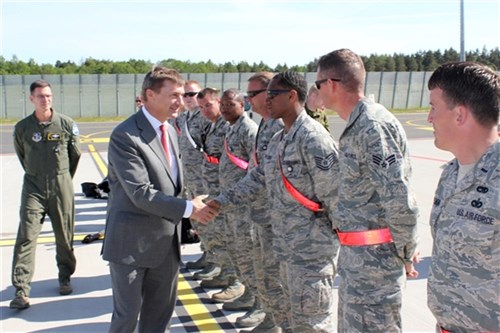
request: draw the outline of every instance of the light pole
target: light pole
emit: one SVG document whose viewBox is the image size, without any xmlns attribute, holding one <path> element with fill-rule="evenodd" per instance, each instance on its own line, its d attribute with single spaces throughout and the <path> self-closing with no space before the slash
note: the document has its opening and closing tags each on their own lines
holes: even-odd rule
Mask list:
<svg viewBox="0 0 500 333">
<path fill-rule="evenodd" d="M 464 40 L 464 0 L 460 0 L 460 61 L 465 61 L 465 57 Z"/>
</svg>

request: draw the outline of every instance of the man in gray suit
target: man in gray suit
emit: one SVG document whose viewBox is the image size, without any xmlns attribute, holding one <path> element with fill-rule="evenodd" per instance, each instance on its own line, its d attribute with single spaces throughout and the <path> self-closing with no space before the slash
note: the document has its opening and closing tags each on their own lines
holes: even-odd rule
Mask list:
<svg viewBox="0 0 500 333">
<path fill-rule="evenodd" d="M 104 260 L 109 261 L 112 283 L 114 309 L 109 332 L 134 332 L 139 314 L 139 332 L 163 332 L 169 327 L 177 296 L 177 283 L 180 254 L 181 219 L 190 217 L 204 223 L 215 216 L 217 212 L 203 203 L 204 195 L 196 197 L 190 201 L 180 198 L 182 186 L 182 168 L 175 130 L 166 121 L 175 116 L 182 105 L 183 80 L 177 71 L 162 67 L 156 67 L 145 76 L 142 88 L 142 97 L 144 105 L 139 111 L 117 126 L 111 135 L 108 152 L 109 171 L 108 176 L 110 188 L 103 255 Z"/>
</svg>

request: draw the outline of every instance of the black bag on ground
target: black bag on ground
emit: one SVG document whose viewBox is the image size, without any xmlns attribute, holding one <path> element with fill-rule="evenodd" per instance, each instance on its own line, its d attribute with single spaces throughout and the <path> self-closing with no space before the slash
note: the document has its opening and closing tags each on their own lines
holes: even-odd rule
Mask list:
<svg viewBox="0 0 500 333">
<path fill-rule="evenodd" d="M 183 218 L 181 224 L 182 222 L 181 239 L 181 244 L 191 244 L 200 242 L 200 240 L 197 232 L 194 228 L 189 218 Z"/>
<path fill-rule="evenodd" d="M 94 198 L 101 198 L 102 194 L 101 195 L 101 191 L 98 187 L 96 183 L 90 182 L 85 182 L 81 184 L 83 194 L 87 197 Z"/>
<path fill-rule="evenodd" d="M 102 183 L 97 184 L 97 187 L 105 193 L 109 193 L 110 192 L 109 183 L 107 179 L 107 177 L 106 177 L 100 182 Z"/>
</svg>

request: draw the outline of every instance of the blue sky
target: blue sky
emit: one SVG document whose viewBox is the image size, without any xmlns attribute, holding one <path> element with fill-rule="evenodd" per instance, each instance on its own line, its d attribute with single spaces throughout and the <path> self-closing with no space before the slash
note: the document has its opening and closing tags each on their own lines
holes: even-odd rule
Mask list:
<svg viewBox="0 0 500 333">
<path fill-rule="evenodd" d="M 248 61 L 250 63 L 262 61 L 272 67 L 278 64 L 303 65 L 334 49 L 347 47 L 361 55 L 402 53 L 409 54 L 424 50 L 460 49 L 460 0 L 338 1 L 157 1 L 46 1 L 0 0 L 1 30 L 0 54 L 10 61 L 13 55 L 26 62 L 32 57 L 38 64 L 70 60 L 78 63 L 87 58 L 118 60 L 141 59 L 156 62 L 170 58 L 194 62 L 211 60 L 216 63 Z M 500 0 L 465 0 L 465 50 L 486 49 L 490 50 L 500 46 Z"/>
</svg>

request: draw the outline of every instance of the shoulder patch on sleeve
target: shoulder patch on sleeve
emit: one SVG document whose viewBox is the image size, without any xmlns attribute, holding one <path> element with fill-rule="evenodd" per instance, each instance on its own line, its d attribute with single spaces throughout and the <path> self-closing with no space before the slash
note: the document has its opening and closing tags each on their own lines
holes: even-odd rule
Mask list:
<svg viewBox="0 0 500 333">
<path fill-rule="evenodd" d="M 377 154 L 373 154 L 375 155 L 372 155 L 372 159 L 373 163 L 381 167 L 382 168 L 387 168 L 393 164 L 395 163 L 399 163 L 400 158 L 402 157 L 395 154 L 392 154 L 387 157 L 384 160 L 383 156 Z"/>
<path fill-rule="evenodd" d="M 72 129 L 72 133 L 74 136 L 78 136 L 80 134 L 79 131 L 78 127 L 75 122 L 74 124 L 73 122 Z"/>
<path fill-rule="evenodd" d="M 323 157 L 324 156 L 315 156 L 314 158 L 316 165 L 320 170 L 324 170 L 325 171 L 331 169 L 334 164 L 338 161 L 338 159 L 335 153 L 332 153 L 328 155 Z"/>
</svg>

